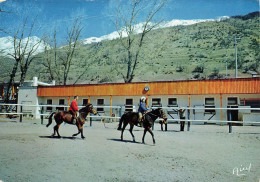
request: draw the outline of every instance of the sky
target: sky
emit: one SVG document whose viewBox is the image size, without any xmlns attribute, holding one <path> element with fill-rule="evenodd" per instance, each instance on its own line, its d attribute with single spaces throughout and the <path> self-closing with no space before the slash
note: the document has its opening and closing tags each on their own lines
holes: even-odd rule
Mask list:
<svg viewBox="0 0 260 182">
<path fill-rule="evenodd" d="M 54 30 L 56 30 L 58 35 L 58 40 L 62 43 L 64 41 L 68 31 L 68 27 L 71 27 L 76 18 L 80 18 L 81 24 L 83 28 L 81 38 L 98 37 L 108 34 L 116 30 L 114 23 L 115 21 L 116 9 L 120 3 L 124 13 L 128 13 L 130 0 L 0 0 L 0 8 L 2 12 L 0 14 L 0 29 L 4 29 L 6 32 L 0 31 L 0 37 L 13 36 L 16 31 L 23 26 L 25 19 L 28 18 L 28 24 L 35 20 L 35 28 L 34 35 L 40 37 L 44 35 L 51 35 Z M 251 12 L 259 11 L 259 0 L 169 0 L 164 7 L 156 16 L 155 21 L 163 20 L 168 21 L 175 19 L 189 20 L 196 19 L 214 19 L 223 16 L 245 15 Z M 136 23 L 143 21 L 146 13 L 149 9 L 148 5 L 141 13 Z M 150 0 L 146 0 L 145 1 L 150 2 Z"/>
</svg>

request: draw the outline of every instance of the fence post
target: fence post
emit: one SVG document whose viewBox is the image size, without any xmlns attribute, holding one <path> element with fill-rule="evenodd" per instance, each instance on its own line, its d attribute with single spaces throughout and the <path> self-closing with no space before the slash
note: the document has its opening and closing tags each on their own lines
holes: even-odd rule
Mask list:
<svg viewBox="0 0 260 182">
<path fill-rule="evenodd" d="M 121 119 L 122 113 L 122 106 L 120 106 L 119 111 L 119 116 Z"/>
<path fill-rule="evenodd" d="M 229 133 L 232 133 L 232 123 L 229 123 Z"/>
<path fill-rule="evenodd" d="M 187 131 L 190 131 L 190 121 L 188 121 Z M 188 111 L 188 120 L 190 120 L 190 110 L 186 110 Z"/>
<path fill-rule="evenodd" d="M 190 121 L 188 121 L 187 130 L 188 131 L 190 131 Z"/>
<path fill-rule="evenodd" d="M 22 111 L 22 106 L 20 106 L 20 122 L 22 122 L 22 116 L 23 118 L 22 114 L 23 116 Z"/>
<path fill-rule="evenodd" d="M 229 133 L 232 133 L 232 123 L 228 123 L 229 127 Z M 229 114 L 229 121 L 231 121 L 232 120 L 231 111 L 230 109 Z"/>
<path fill-rule="evenodd" d="M 41 124 L 43 124 L 43 119 L 44 107 L 42 105 L 41 112 Z"/>
<path fill-rule="evenodd" d="M 90 113 L 90 127 L 92 127 L 92 118 Z"/>
</svg>

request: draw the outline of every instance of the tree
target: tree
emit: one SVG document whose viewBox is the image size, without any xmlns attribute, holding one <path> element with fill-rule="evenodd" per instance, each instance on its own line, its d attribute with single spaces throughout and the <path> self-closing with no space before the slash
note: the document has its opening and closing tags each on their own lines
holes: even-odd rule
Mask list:
<svg viewBox="0 0 260 182">
<path fill-rule="evenodd" d="M 12 87 L 14 83 L 14 79 L 18 70 L 19 67 L 20 69 L 20 75 L 19 86 L 23 86 L 27 71 L 30 65 L 35 58 L 35 53 L 39 47 L 41 42 L 42 42 L 42 39 L 37 39 L 32 42 L 33 37 L 31 37 L 33 32 L 34 26 L 35 21 L 34 20 L 30 26 L 30 28 L 29 33 L 27 38 L 25 38 L 25 34 L 27 26 L 27 17 L 26 19 L 21 30 L 18 29 L 14 36 L 13 37 L 13 45 L 14 51 L 12 54 L 8 54 L 15 59 L 14 65 L 12 71 L 10 75 L 10 79 L 8 83 L 7 89 L 7 93 L 5 98 L 5 102 L 9 102 L 10 92 Z"/>
<path fill-rule="evenodd" d="M 76 57 L 79 40 L 80 35 L 83 28 L 81 26 L 79 19 L 76 19 L 73 25 L 68 31 L 68 33 L 66 41 L 67 44 L 61 48 L 58 48 L 57 45 L 56 35 L 56 31 L 55 30 L 53 36 L 50 40 L 49 43 L 45 42 L 45 47 L 44 56 L 45 62 L 43 62 L 43 65 L 46 69 L 50 76 L 51 81 L 52 80 L 56 80 L 58 84 L 68 85 L 67 84 L 68 80 L 71 69 Z M 79 75 L 74 84 L 86 73 L 84 70 L 83 72 L 79 72 L 80 75 Z M 87 67 L 87 64 L 83 65 Z"/>
<path fill-rule="evenodd" d="M 56 51 L 58 50 L 57 47 L 56 30 L 55 30 L 52 38 L 48 39 L 49 40 L 45 39 L 44 44 L 44 52 L 43 57 L 44 61 L 42 61 L 42 65 L 46 68 L 47 71 L 45 72 L 49 73 L 50 77 L 49 77 L 51 81 L 53 80 L 57 80 L 58 83 L 62 82 L 59 80 L 61 79 L 59 75 L 59 69 L 57 65 L 58 65 L 57 60 L 58 60 L 57 57 L 58 52 Z"/>
<path fill-rule="evenodd" d="M 150 1 L 140 0 L 131 0 L 131 8 L 128 13 L 129 14 L 124 14 L 120 5 L 118 6 L 115 25 L 118 33 L 120 42 L 123 47 L 126 51 L 125 55 L 120 61 L 126 64 L 126 73 L 118 69 L 119 74 L 121 74 L 125 82 L 128 83 L 132 82 L 139 59 L 139 55 L 144 43 L 144 39 L 148 33 L 160 24 L 160 22 L 152 23 L 155 16 L 159 11 L 166 4 L 166 0 L 159 1 L 157 0 Z M 150 8 L 144 22 L 141 25 L 141 33 L 137 32 L 138 27 L 137 26 L 137 19 L 139 18 L 141 11 L 146 8 Z M 135 34 L 139 33 L 139 35 Z"/>
</svg>

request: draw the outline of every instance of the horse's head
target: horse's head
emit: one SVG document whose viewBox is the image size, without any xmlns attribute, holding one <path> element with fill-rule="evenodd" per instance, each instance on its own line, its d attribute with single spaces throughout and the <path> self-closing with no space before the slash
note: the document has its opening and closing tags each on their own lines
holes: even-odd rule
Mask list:
<svg viewBox="0 0 260 182">
<path fill-rule="evenodd" d="M 97 112 L 94 108 L 92 104 L 87 104 L 86 107 L 83 108 L 79 111 L 82 112 L 87 113 L 91 113 L 96 115 L 97 113 Z"/>
<path fill-rule="evenodd" d="M 96 115 L 97 113 L 97 112 L 94 108 L 92 104 L 88 104 L 87 107 L 88 107 L 88 111 L 93 114 Z"/>
<path fill-rule="evenodd" d="M 167 120 L 169 118 L 167 116 L 162 108 L 157 108 L 159 109 L 156 109 L 158 113 L 158 117 L 162 118 L 164 120 L 164 124 Z"/>
</svg>

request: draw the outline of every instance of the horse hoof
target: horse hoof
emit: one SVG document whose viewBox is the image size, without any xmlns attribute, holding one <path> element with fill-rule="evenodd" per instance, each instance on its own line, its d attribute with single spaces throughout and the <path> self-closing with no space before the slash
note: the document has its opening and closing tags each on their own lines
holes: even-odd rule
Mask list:
<svg viewBox="0 0 260 182">
<path fill-rule="evenodd" d="M 83 136 L 80 138 L 85 139 L 85 137 Z"/>
</svg>

